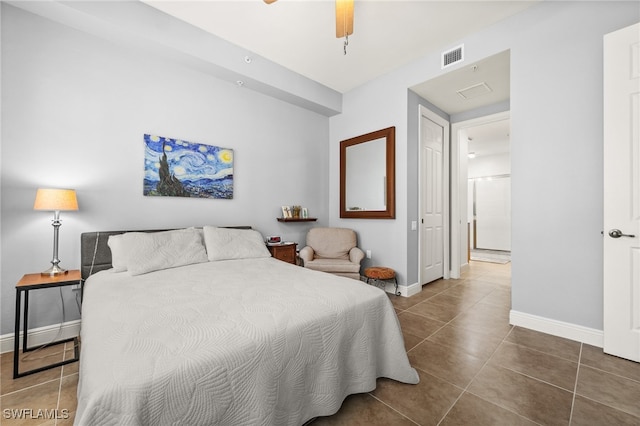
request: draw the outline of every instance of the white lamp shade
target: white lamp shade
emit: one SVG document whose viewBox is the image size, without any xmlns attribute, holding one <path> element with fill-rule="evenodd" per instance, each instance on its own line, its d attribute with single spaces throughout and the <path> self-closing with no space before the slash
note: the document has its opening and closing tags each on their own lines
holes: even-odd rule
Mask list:
<svg viewBox="0 0 640 426">
<path fill-rule="evenodd" d="M 37 190 L 36 197 L 34 204 L 34 210 L 57 211 L 73 211 L 78 210 L 78 205 L 76 195 L 76 191 L 72 189 L 41 189 L 43 188 Z"/>
</svg>

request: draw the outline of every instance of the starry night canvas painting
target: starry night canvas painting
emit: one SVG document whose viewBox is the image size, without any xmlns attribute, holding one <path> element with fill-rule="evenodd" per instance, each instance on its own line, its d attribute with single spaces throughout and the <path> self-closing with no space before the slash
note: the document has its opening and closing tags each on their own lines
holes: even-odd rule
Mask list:
<svg viewBox="0 0 640 426">
<path fill-rule="evenodd" d="M 166 196 L 229 199 L 233 199 L 233 150 L 204 144 L 144 134 L 145 152 L 144 196 Z"/>
</svg>

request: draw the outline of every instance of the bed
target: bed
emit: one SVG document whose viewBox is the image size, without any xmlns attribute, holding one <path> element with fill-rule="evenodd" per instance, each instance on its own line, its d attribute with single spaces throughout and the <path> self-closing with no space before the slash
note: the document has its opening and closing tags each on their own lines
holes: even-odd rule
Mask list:
<svg viewBox="0 0 640 426">
<path fill-rule="evenodd" d="M 408 361 L 397 316 L 385 292 L 363 282 L 303 268 L 271 258 L 260 234 L 256 230 L 206 227 L 164 231 L 84 233 L 81 238 L 83 289 L 81 349 L 76 425 L 300 425 L 313 418 L 336 413 L 347 395 L 375 389 L 377 377 L 385 377 L 413 385 L 420 379 Z"/>
</svg>

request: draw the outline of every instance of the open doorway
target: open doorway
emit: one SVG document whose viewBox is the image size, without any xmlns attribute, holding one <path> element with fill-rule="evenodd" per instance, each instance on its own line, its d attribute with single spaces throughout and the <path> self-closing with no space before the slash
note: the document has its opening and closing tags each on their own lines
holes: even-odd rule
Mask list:
<svg viewBox="0 0 640 426">
<path fill-rule="evenodd" d="M 511 256 L 511 182 L 510 137 L 509 131 L 510 114 L 506 111 L 452 124 L 452 180 L 456 180 L 456 185 L 452 186 L 452 223 L 457 223 L 457 227 L 452 226 L 451 233 L 452 241 L 457 241 L 456 248 L 452 245 L 451 268 L 451 277 L 458 277 L 469 268 L 471 260 L 499 263 L 509 263 Z M 457 202 L 454 208 L 453 201 Z"/>
<path fill-rule="evenodd" d="M 508 141 L 510 84 L 510 52 L 506 51 L 467 65 L 411 88 L 417 94 L 438 110 L 440 115 L 446 115 L 451 124 L 450 165 L 449 200 L 450 204 L 449 227 L 442 232 L 449 237 L 449 277 L 458 278 L 468 268 L 472 247 L 510 253 L 511 204 L 510 195 L 510 158 L 508 152 L 501 154 L 507 159 L 503 163 L 509 166 L 504 171 L 478 172 L 483 161 L 488 162 L 487 158 L 483 159 L 476 153 L 480 166 L 469 162 L 470 141 L 472 150 L 479 151 L 473 144 L 474 135 L 491 127 L 506 125 L 506 136 Z M 469 179 L 470 166 L 474 181 L 470 194 Z M 483 195 L 478 204 L 478 198 L 468 199 L 470 195 Z M 481 148 L 490 148 L 496 144 L 490 141 Z M 497 201 L 503 209 L 495 209 Z M 478 143 L 480 138 L 475 136 Z"/>
<path fill-rule="evenodd" d="M 486 123 L 466 128 L 468 158 L 467 179 L 468 185 L 467 198 L 468 260 L 482 261 L 502 264 L 510 262 L 511 246 L 511 175 L 509 119 L 502 119 L 496 121 L 490 120 Z"/>
</svg>

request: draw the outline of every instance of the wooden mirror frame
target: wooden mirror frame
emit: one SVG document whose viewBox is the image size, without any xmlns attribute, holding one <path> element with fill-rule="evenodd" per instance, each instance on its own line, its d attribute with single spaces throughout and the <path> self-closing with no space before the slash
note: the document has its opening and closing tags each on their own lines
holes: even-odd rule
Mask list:
<svg viewBox="0 0 640 426">
<path fill-rule="evenodd" d="M 395 127 L 390 127 L 349 139 L 340 142 L 340 218 L 390 219 L 395 219 Z M 385 138 L 386 142 L 386 210 L 346 210 L 346 147 L 367 142 Z"/>
</svg>

